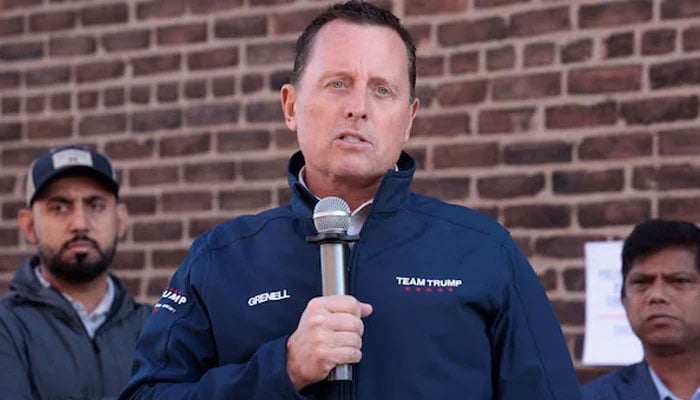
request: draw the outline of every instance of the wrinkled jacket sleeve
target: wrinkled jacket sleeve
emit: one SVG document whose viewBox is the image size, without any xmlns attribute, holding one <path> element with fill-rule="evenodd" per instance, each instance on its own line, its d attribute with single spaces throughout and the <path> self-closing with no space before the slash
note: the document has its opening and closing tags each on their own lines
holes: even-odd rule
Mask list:
<svg viewBox="0 0 700 400">
<path fill-rule="evenodd" d="M 24 400 L 22 399 L 30 400 L 37 397 L 32 392 L 30 379 L 27 370 L 27 365 L 22 359 L 21 340 L 16 333 L 14 320 L 14 316 L 0 304 L 0 391 L 2 398 Z"/>
<path fill-rule="evenodd" d="M 174 312 L 161 305 L 172 305 L 162 298 L 147 323 L 136 345 L 132 377 L 119 399 L 238 399 L 263 400 L 286 399 L 304 399 L 293 386 L 286 371 L 286 336 L 264 344 L 244 363 L 219 365 L 206 305 L 200 296 L 206 269 L 216 267 L 210 263 L 206 253 L 200 256 L 193 256 L 196 252 L 195 248 L 200 238 L 193 245 L 190 253 L 171 280 L 169 287 L 179 289 L 187 298 L 186 303 L 177 305 Z"/>
<path fill-rule="evenodd" d="M 497 375 L 495 385 L 495 399 L 508 400 L 534 399 L 541 400 L 581 400 L 581 395 L 574 368 L 558 321 L 535 272 L 510 237 L 504 245 L 510 260 L 510 269 L 506 270 L 504 293 L 501 308 L 492 326 L 493 348 L 494 358 Z"/>
</svg>

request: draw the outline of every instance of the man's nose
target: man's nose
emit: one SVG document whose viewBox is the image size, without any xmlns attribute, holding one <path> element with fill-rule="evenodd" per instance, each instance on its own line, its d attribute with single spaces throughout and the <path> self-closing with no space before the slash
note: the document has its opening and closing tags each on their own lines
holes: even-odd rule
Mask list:
<svg viewBox="0 0 700 400">
<path fill-rule="evenodd" d="M 647 300 L 652 303 L 659 302 L 668 302 L 668 288 L 666 283 L 661 279 L 656 279 L 650 286 L 647 292 Z"/>
<path fill-rule="evenodd" d="M 363 89 L 358 88 L 351 91 L 346 99 L 346 110 L 345 114 L 346 118 L 351 119 L 361 119 L 365 120 L 368 118 L 367 101 L 367 92 Z"/>
<path fill-rule="evenodd" d="M 89 214 L 84 206 L 80 205 L 75 207 L 74 207 L 70 220 L 70 227 L 71 231 L 76 232 L 86 232 L 89 227 Z"/>
</svg>

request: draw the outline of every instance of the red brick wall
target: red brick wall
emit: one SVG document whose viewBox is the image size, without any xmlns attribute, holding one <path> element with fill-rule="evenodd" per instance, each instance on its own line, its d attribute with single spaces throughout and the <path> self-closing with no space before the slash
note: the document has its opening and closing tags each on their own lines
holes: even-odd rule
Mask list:
<svg viewBox="0 0 700 400">
<path fill-rule="evenodd" d="M 420 161 L 415 190 L 486 211 L 510 229 L 537 270 L 560 318 L 576 363 L 580 361 L 584 315 L 583 242 L 624 237 L 635 223 L 649 217 L 682 218 L 700 222 L 700 142 L 698 86 L 700 82 L 700 3 L 696 0 L 430 0 L 385 0 L 410 28 L 418 45 L 419 95 L 423 103 L 408 150 Z M 284 170 L 287 157 L 297 146 L 282 122 L 277 90 L 290 74 L 294 40 L 302 27 L 328 2 L 295 0 L 117 0 L 111 1 L 3 0 L 0 26 L 0 291 L 4 291 L 21 257 L 33 250 L 23 242 L 15 225 L 16 210 L 22 205 L 26 165 L 48 146 L 77 142 L 95 145 L 112 157 L 123 181 L 123 197 L 131 210 L 132 222 L 115 269 L 140 299 L 154 300 L 183 256 L 193 238 L 219 221 L 279 204 L 288 198 Z M 581 368 L 582 380 L 597 374 L 600 370 Z"/>
</svg>

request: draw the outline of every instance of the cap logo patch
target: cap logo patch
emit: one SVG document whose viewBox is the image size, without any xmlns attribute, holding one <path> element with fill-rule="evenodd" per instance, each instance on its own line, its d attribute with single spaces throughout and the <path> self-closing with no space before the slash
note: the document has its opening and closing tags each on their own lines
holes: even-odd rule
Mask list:
<svg viewBox="0 0 700 400">
<path fill-rule="evenodd" d="M 90 152 L 84 150 L 76 149 L 66 149 L 58 152 L 52 155 L 53 168 L 58 169 L 67 166 L 81 165 L 93 167 L 92 158 Z"/>
</svg>

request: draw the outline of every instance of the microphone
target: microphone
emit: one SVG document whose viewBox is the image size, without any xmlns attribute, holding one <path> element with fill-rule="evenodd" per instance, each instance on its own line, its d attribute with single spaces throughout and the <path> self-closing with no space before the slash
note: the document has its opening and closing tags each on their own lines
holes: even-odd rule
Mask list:
<svg viewBox="0 0 700 400">
<path fill-rule="evenodd" d="M 321 199 L 316 205 L 313 212 L 313 219 L 318 235 L 305 238 L 307 242 L 320 244 L 321 271 L 322 281 L 322 292 L 324 296 L 348 294 L 347 285 L 347 257 L 349 249 L 349 243 L 358 240 L 358 236 L 346 235 L 350 224 L 350 209 L 347 203 L 340 198 L 331 196 Z M 329 374 L 328 381 L 352 381 L 352 366 L 348 364 L 337 365 Z"/>
</svg>

